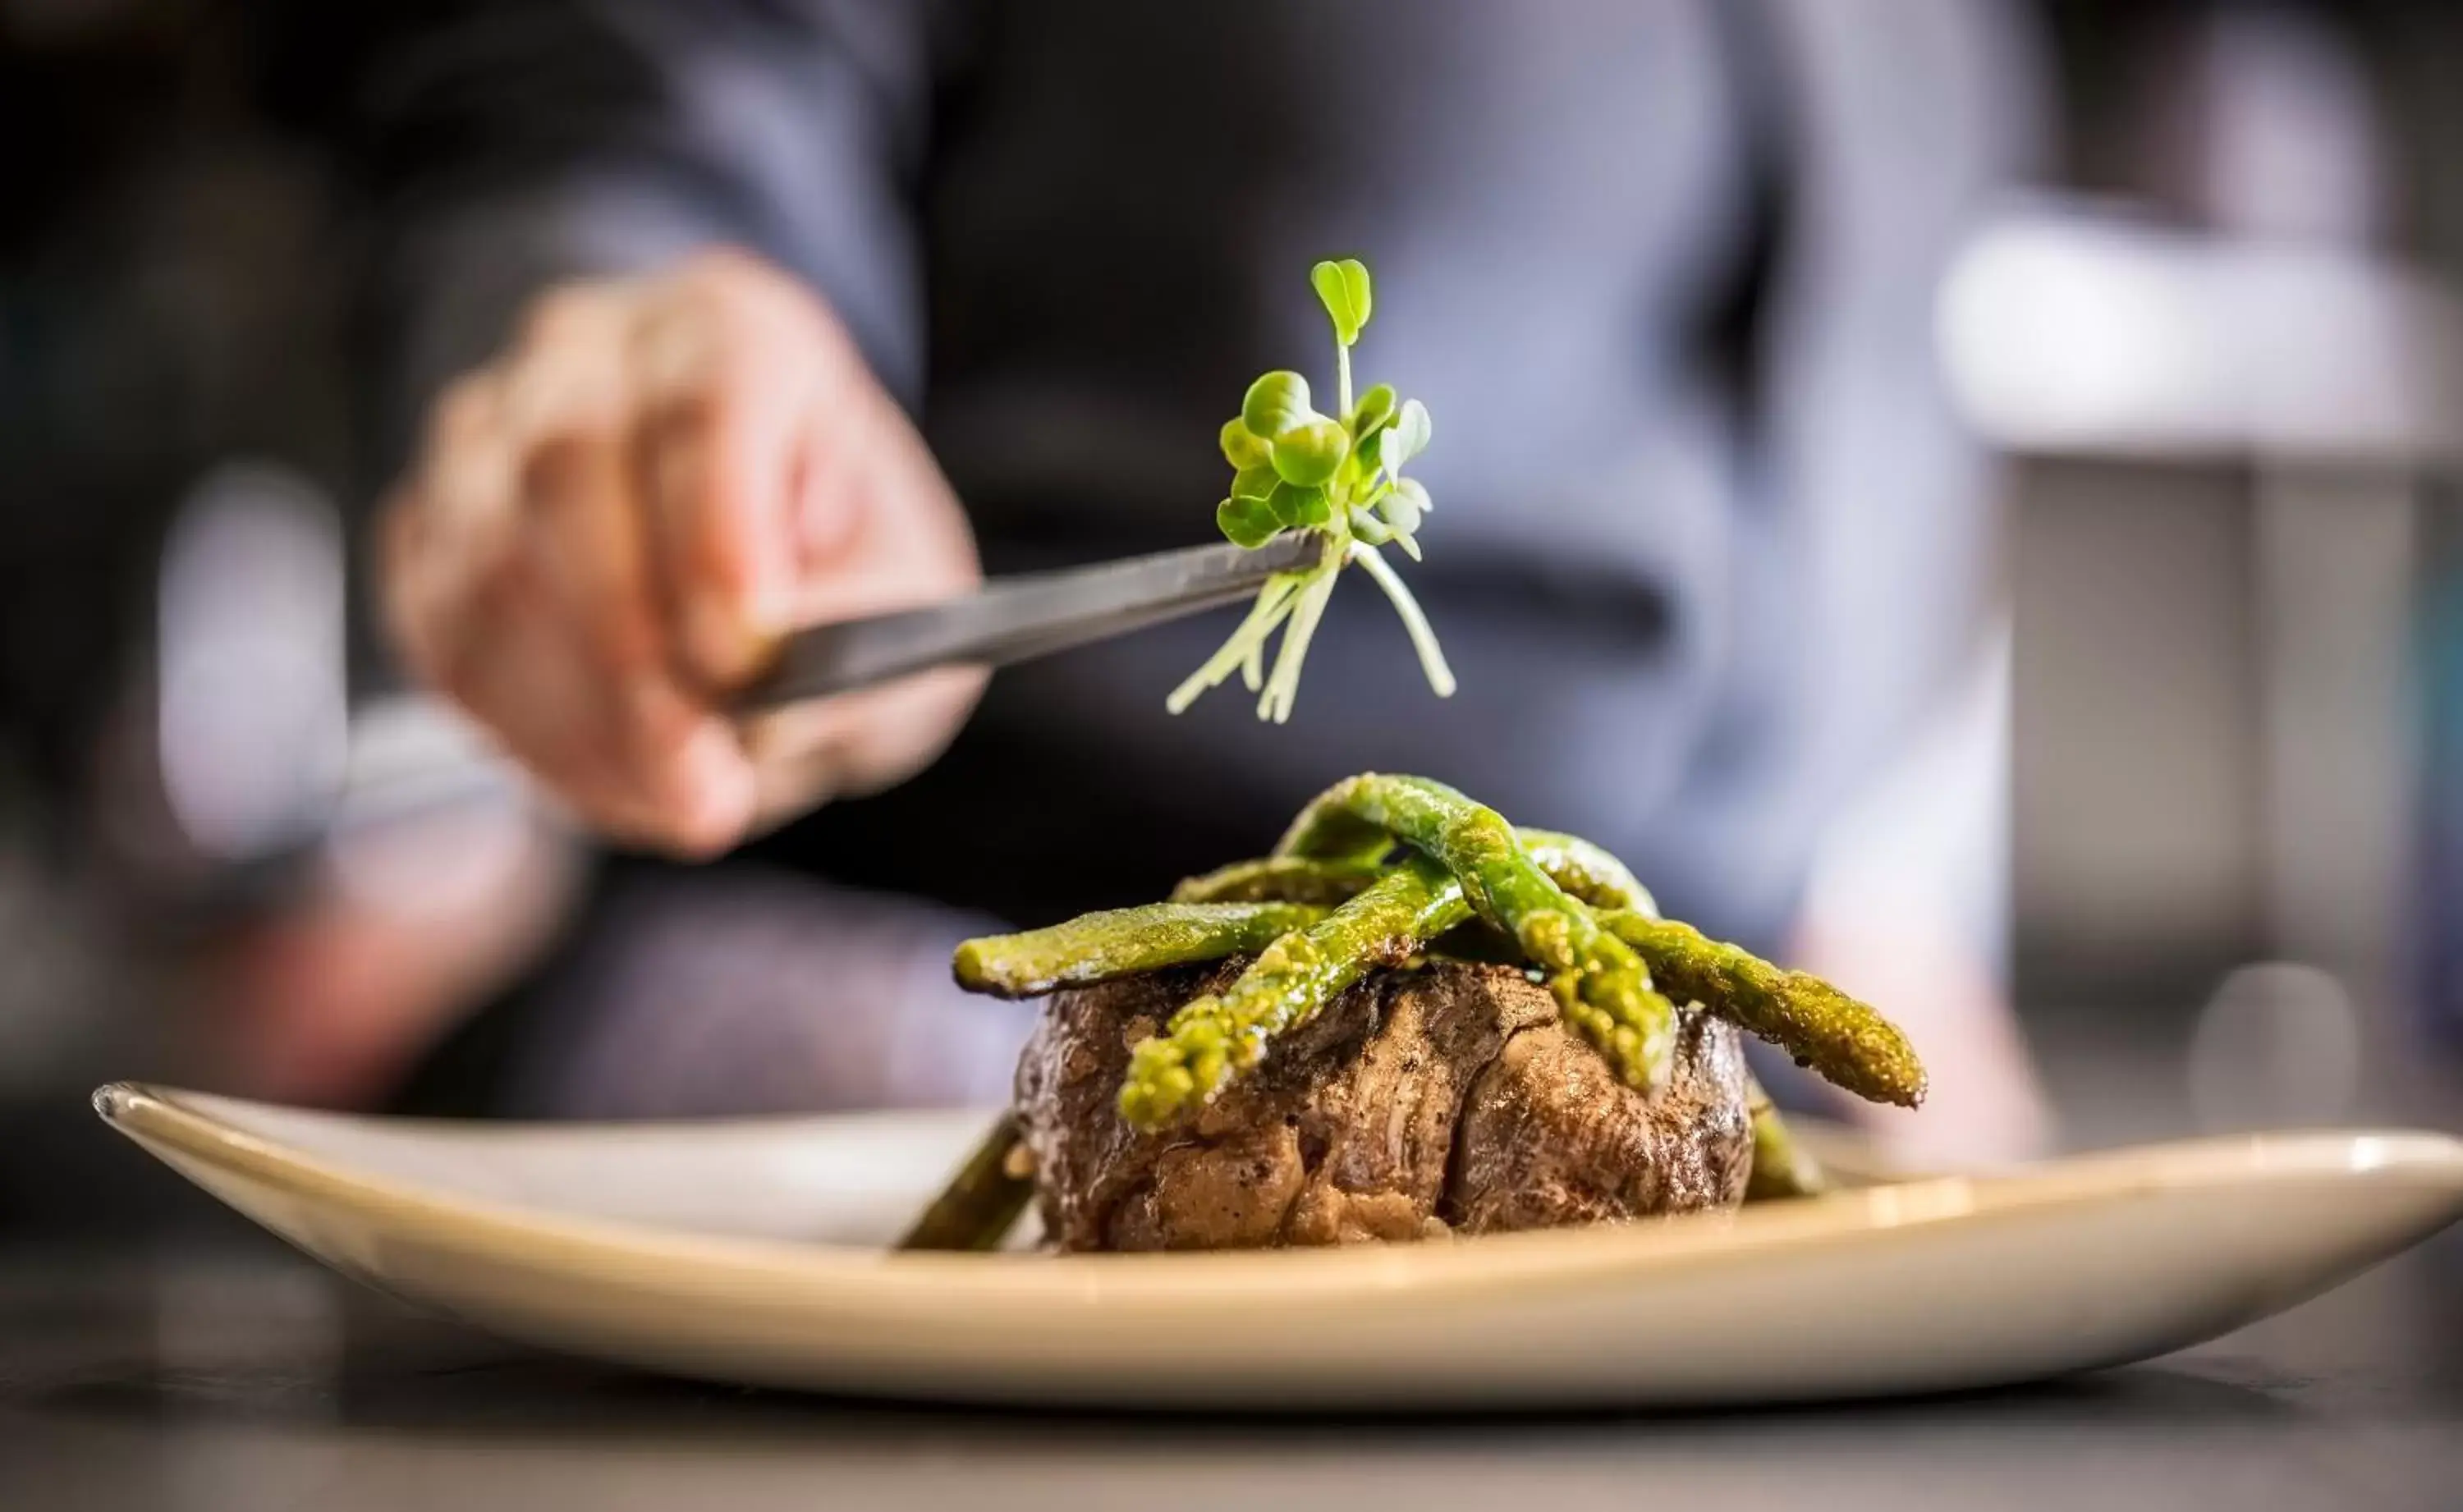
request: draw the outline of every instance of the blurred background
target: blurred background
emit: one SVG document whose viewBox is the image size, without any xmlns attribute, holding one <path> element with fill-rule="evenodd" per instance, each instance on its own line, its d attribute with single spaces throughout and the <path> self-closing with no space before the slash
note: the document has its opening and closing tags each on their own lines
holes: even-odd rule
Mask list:
<svg viewBox="0 0 2463 1512">
<path fill-rule="evenodd" d="M 2463 137 L 2463 11 L 2430 5 L 2105 3 L 2033 8 L 2050 139 L 2036 184 L 1979 217 L 1936 292 L 1935 359 L 1965 423 L 2007 460 L 2001 626 L 1938 726 L 1833 828 L 1814 885 L 1847 918 L 1925 893 L 1949 899 L 2006 970 L 2070 1145 L 2279 1124 L 2395 1121 L 2463 1127 L 2463 533 L 2452 487 L 2463 428 L 2463 186 L 2446 147 Z M 465 1003 L 553 938 L 597 859 L 538 817 L 450 720 L 378 690 L 355 541 L 375 486 L 352 367 L 359 266 L 372 208 L 355 196 L 353 58 L 384 43 L 384 26 L 314 6 L 200 0 L 0 0 L 0 1240 L 186 1234 L 222 1222 L 103 1131 L 83 1105 L 98 1082 L 131 1076 L 348 1107 L 386 1097 L 388 1004 Z M 376 942 L 313 921 L 338 907 L 411 922 Z M 448 961 L 417 946 L 428 928 L 488 942 Z"/>
</svg>

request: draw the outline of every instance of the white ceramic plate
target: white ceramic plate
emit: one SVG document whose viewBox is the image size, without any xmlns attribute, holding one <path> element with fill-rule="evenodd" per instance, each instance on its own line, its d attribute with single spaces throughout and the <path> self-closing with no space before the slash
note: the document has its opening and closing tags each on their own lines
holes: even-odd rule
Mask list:
<svg viewBox="0 0 2463 1512">
<path fill-rule="evenodd" d="M 2211 1337 L 2313 1295 L 2463 1216 L 2463 1141 L 2422 1132 L 2287 1134 L 2168 1145 L 2056 1162 L 2011 1176 L 1908 1180 L 1723 1216 L 1404 1246 L 1185 1256 L 887 1255 L 886 1243 L 981 1131 L 984 1114 L 926 1113 L 635 1126 L 509 1126 L 353 1118 L 122 1084 L 96 1095 L 104 1118 L 211 1193 L 343 1272 L 508 1336 L 584 1355 L 695 1376 L 850 1393 L 993 1401 L 1275 1407 L 1713 1403 L 1803 1399 L 1983 1386 L 2152 1356 Z"/>
</svg>

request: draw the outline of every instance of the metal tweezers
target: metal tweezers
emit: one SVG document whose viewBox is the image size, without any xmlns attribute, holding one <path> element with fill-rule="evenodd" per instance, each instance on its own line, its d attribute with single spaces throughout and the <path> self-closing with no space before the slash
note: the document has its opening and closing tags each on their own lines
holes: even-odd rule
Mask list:
<svg viewBox="0 0 2463 1512">
<path fill-rule="evenodd" d="M 1274 574 L 1310 567 L 1325 549 L 1321 537 L 1299 532 L 1252 550 L 1222 544 L 997 580 L 964 597 L 896 613 L 807 628 L 788 637 L 770 669 L 740 695 L 735 707 L 747 714 L 865 687 L 942 665 L 1000 666 L 1052 654 L 1235 601 L 1259 588 Z"/>
<path fill-rule="evenodd" d="M 788 636 L 768 671 L 737 697 L 733 711 L 748 716 L 806 700 L 852 691 L 942 665 L 1006 666 L 1235 601 L 1278 573 L 1311 567 L 1326 548 L 1322 537 L 1301 533 L 1250 551 L 1225 544 L 993 580 L 969 596 L 881 616 L 811 627 Z M 395 700 L 381 719 L 363 709 L 355 717 L 350 775 L 332 809 L 309 831 L 286 839 L 253 860 L 266 864 L 313 853 L 325 834 L 400 819 L 476 798 L 499 799 L 520 788 L 524 779 L 457 717 L 423 695 Z M 375 739 L 380 727 L 394 738 Z"/>
</svg>

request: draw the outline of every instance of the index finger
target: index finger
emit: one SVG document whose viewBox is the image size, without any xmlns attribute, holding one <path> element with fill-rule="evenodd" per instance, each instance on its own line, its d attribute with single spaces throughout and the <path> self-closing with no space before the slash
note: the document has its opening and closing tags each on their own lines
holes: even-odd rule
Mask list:
<svg viewBox="0 0 2463 1512">
<path fill-rule="evenodd" d="M 687 290 L 677 301 L 649 311 L 635 335 L 634 355 L 640 384 L 639 468 L 649 540 L 687 675 L 707 687 L 726 688 L 750 676 L 789 623 L 796 536 L 789 500 L 797 430 L 821 369 L 822 356 L 796 326 L 764 318 L 735 291 Z"/>
</svg>

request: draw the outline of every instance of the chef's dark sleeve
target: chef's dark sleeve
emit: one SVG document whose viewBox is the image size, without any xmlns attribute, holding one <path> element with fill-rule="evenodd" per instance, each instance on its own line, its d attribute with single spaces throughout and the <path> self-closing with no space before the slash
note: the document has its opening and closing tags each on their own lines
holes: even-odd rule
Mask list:
<svg viewBox="0 0 2463 1512">
<path fill-rule="evenodd" d="M 405 7 L 371 33 L 355 92 L 356 165 L 373 204 L 364 306 L 373 478 L 381 484 L 409 452 L 426 401 L 444 383 L 498 349 L 539 290 L 573 277 L 653 270 L 715 243 L 748 247 L 806 279 L 834 305 L 888 387 L 911 403 L 923 375 L 921 288 L 911 200 L 929 104 L 933 6 L 908 0 L 489 0 Z"/>
</svg>

